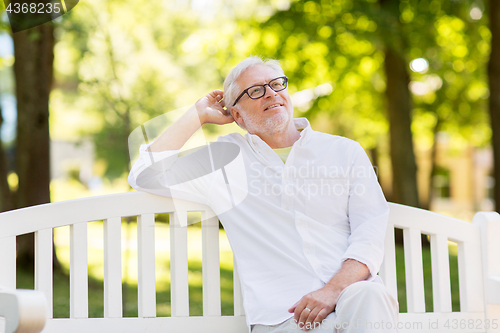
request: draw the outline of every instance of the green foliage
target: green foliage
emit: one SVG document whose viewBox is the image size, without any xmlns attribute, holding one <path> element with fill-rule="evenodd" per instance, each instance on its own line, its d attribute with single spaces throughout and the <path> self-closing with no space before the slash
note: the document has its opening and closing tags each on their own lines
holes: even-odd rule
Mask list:
<svg viewBox="0 0 500 333">
<path fill-rule="evenodd" d="M 291 90 L 311 89 L 327 82 L 334 88 L 332 93 L 324 95 L 314 94 L 314 100 L 298 109 L 322 130 L 351 137 L 361 141 L 367 149 L 374 147 L 387 132 L 382 92 L 385 88 L 383 68 L 383 45 L 388 43 L 400 51 L 408 62 L 417 58 L 426 58 L 429 68 L 423 73 L 411 72 L 411 88 L 414 100 L 414 129 L 417 143 L 433 142 L 433 129 L 439 118 L 440 129 L 450 132 L 455 138 L 470 138 L 473 145 L 484 145 L 490 138 L 486 113 L 487 88 L 485 66 L 489 53 L 489 32 L 484 19 L 473 20 L 470 15 L 471 8 L 481 6 L 481 2 L 463 1 L 419 1 L 413 0 L 391 1 L 389 5 L 382 8 L 377 1 L 293 1 L 288 10 L 276 10 L 264 23 L 257 20 L 240 23 L 247 30 L 246 41 L 250 49 L 258 49 L 260 54 L 281 60 L 290 81 Z"/>
<path fill-rule="evenodd" d="M 464 1 L 453 6 L 448 2 L 442 2 L 439 10 L 435 3 L 431 12 L 420 4 L 408 5 L 417 19 L 407 26 L 415 28 L 409 35 L 410 39 L 409 54 L 411 59 L 423 57 L 429 61 L 429 69 L 423 73 L 413 73 L 412 78 L 415 106 L 415 126 L 427 127 L 427 131 L 415 131 L 417 139 L 424 139 L 431 129 L 439 123 L 439 130 L 448 132 L 455 138 L 476 146 L 484 145 L 490 140 L 490 133 L 488 129 L 487 108 L 487 99 L 489 95 L 487 85 L 486 63 L 489 56 L 489 31 L 483 20 L 473 21 L 470 16 L 470 3 Z M 426 21 L 428 26 L 426 34 L 418 34 L 425 26 Z M 429 120 L 428 115 L 434 120 L 426 126 L 422 124 Z"/>
</svg>

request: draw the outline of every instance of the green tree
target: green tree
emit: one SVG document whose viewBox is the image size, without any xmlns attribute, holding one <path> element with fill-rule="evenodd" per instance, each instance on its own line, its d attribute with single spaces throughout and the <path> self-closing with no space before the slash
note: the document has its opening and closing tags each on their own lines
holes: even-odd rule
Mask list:
<svg viewBox="0 0 500 333">
<path fill-rule="evenodd" d="M 14 196 L 8 187 L 5 151 L 0 149 L 0 193 L 5 200 L 0 208 L 4 210 L 26 207 L 50 202 L 50 163 L 49 148 L 50 144 L 49 129 L 49 96 L 52 88 L 54 48 L 55 43 L 53 22 L 49 22 L 29 29 L 12 34 L 15 61 L 13 66 L 17 112 L 17 127 L 15 143 L 16 160 L 15 171 L 19 179 L 18 188 Z M 33 268 L 34 260 L 34 238 L 32 233 L 17 238 L 17 259 L 19 265 Z M 58 260 L 54 255 L 54 265 L 58 266 Z M 2 13 L 6 9 L 2 8 Z"/>
<path fill-rule="evenodd" d="M 49 148 L 50 144 L 49 129 L 49 97 L 52 85 L 53 65 L 53 50 L 55 41 L 53 33 L 54 29 L 52 21 L 39 26 L 13 34 L 15 58 L 14 70 L 16 85 L 17 117 L 16 152 L 16 172 L 19 178 L 19 185 L 16 196 L 17 200 L 16 206 L 20 208 L 50 202 L 50 161 Z M 18 238 L 18 264 L 23 265 L 34 265 L 34 237 L 32 233 Z"/>
</svg>

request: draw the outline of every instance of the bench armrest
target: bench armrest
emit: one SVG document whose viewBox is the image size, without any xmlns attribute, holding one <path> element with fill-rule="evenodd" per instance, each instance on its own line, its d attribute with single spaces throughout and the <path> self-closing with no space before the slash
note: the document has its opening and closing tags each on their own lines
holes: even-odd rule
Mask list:
<svg viewBox="0 0 500 333">
<path fill-rule="evenodd" d="M 32 290 L 19 290 L 5 289 L 0 286 L 0 317 L 5 319 L 0 321 L 0 333 L 37 333 L 42 331 L 45 325 L 47 314 L 47 303 L 43 292 Z M 5 325 L 5 331 L 2 330 Z"/>
</svg>

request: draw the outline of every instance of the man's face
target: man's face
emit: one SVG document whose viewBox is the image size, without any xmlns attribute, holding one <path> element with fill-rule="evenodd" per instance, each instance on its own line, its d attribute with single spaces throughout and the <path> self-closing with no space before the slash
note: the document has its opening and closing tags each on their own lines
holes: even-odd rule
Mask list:
<svg viewBox="0 0 500 333">
<path fill-rule="evenodd" d="M 287 127 L 292 120 L 293 108 L 291 100 L 287 89 L 275 92 L 267 84 L 265 87 L 266 91 L 263 97 L 256 99 L 251 99 L 246 93 L 232 109 L 236 121 L 242 123 L 248 132 L 252 134 L 269 133 L 279 131 Z M 278 77 L 282 76 L 270 67 L 263 65 L 258 65 L 250 68 L 243 72 L 238 78 L 236 82 L 240 88 L 240 93 L 251 86 L 264 84 Z"/>
</svg>

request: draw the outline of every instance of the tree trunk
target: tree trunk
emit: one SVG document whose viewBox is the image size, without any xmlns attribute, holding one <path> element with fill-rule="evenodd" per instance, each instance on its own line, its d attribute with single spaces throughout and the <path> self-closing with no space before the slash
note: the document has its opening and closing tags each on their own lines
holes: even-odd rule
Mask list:
<svg viewBox="0 0 500 333">
<path fill-rule="evenodd" d="M 491 120 L 492 136 L 492 142 L 494 158 L 494 170 L 493 174 L 495 179 L 494 198 L 496 205 L 496 211 L 500 212 L 500 129 L 500 46 L 500 2 L 495 0 L 489 0 L 490 17 L 491 45 L 491 52 L 488 66 L 489 86 L 490 90 L 489 107 Z"/>
<path fill-rule="evenodd" d="M 413 146 L 411 127 L 411 100 L 410 93 L 408 88 L 409 80 L 406 63 L 400 54 L 388 47 L 385 52 L 385 61 L 384 66 L 387 79 L 387 86 L 386 90 L 387 102 L 387 106 L 390 128 L 390 140 L 391 160 L 393 176 L 393 197 L 395 202 L 416 207 L 419 207 L 416 173 L 416 165 Z"/>
<path fill-rule="evenodd" d="M 15 58 L 14 71 L 16 84 L 17 114 L 16 171 L 19 178 L 19 184 L 16 204 L 18 208 L 46 203 L 50 201 L 49 185 L 50 181 L 49 139 L 49 96 L 51 89 L 53 73 L 54 43 L 53 24 L 49 22 L 39 26 L 13 34 Z M 18 237 L 18 265 L 25 265 L 29 269 L 33 268 L 34 256 L 34 234 Z"/>
<path fill-rule="evenodd" d="M 384 68 L 386 76 L 386 87 L 387 107 L 390 130 L 390 145 L 393 180 L 393 200 L 398 203 L 418 207 L 419 205 L 416 172 L 416 165 L 413 146 L 411 127 L 411 96 L 408 85 L 409 81 L 408 66 L 403 55 L 400 50 L 404 49 L 404 39 L 398 34 L 401 29 L 399 18 L 400 13 L 398 0 L 378 0 L 388 17 L 387 28 L 382 37 L 385 44 L 385 55 Z"/>
</svg>

